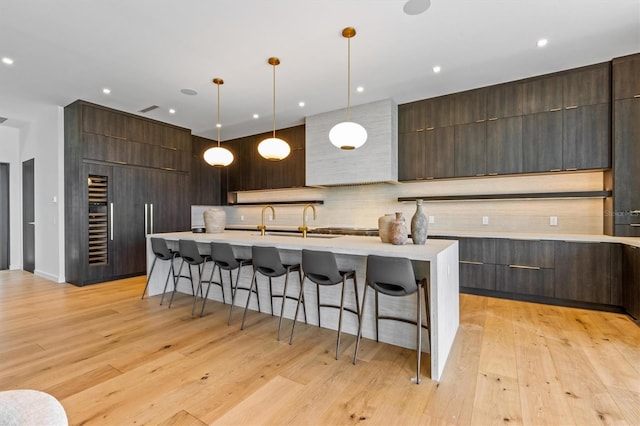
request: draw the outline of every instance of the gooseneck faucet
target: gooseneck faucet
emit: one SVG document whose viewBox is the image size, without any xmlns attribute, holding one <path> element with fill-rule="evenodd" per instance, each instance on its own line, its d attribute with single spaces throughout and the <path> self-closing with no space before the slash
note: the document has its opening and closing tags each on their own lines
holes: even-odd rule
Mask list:
<svg viewBox="0 0 640 426">
<path fill-rule="evenodd" d="M 269 208 L 270 209 L 271 209 L 272 214 L 272 218 L 275 219 L 275 211 L 272 205 L 267 205 L 262 208 L 261 217 L 261 225 L 257 226 L 257 229 L 261 231 L 261 236 L 265 235 L 266 228 L 265 223 L 265 210 Z"/>
<path fill-rule="evenodd" d="M 298 230 L 302 232 L 302 237 L 306 239 L 307 235 L 308 228 L 306 224 L 306 212 L 307 208 L 311 207 L 313 211 L 313 219 L 316 220 L 317 215 L 315 206 L 311 204 L 307 204 L 304 206 L 303 213 L 303 225 L 299 227 L 298 226 Z"/>
</svg>

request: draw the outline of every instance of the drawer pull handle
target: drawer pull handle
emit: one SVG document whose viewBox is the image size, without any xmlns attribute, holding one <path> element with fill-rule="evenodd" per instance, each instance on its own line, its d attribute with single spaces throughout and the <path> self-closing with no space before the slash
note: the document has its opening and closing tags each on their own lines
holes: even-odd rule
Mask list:
<svg viewBox="0 0 640 426">
<path fill-rule="evenodd" d="M 571 109 L 575 109 L 579 106 L 575 105 L 571 105 L 573 106 L 568 106 L 564 108 L 568 110 Z"/>
<path fill-rule="evenodd" d="M 486 119 L 479 119 L 474 121 L 476 122 L 474 123 L 481 123 L 486 121 Z"/>
<path fill-rule="evenodd" d="M 509 267 L 511 268 L 520 269 L 539 270 L 542 268 L 533 266 L 520 265 L 510 264 Z"/>
<path fill-rule="evenodd" d="M 471 261 L 464 261 L 462 260 L 458 263 L 465 264 L 477 265 L 481 265 L 485 264 L 483 262 Z"/>
<path fill-rule="evenodd" d="M 630 224 L 630 226 L 635 227 L 640 227 L 640 223 L 634 223 Z"/>
<path fill-rule="evenodd" d="M 563 109 L 561 108 L 553 108 L 548 111 L 553 112 L 561 111 Z"/>
<path fill-rule="evenodd" d="M 640 98 L 640 94 L 637 94 L 632 97 L 636 98 Z"/>
<path fill-rule="evenodd" d="M 498 120 L 498 117 L 492 117 L 487 120 L 492 121 Z"/>
<path fill-rule="evenodd" d="M 420 129 L 416 129 L 416 132 L 422 132 L 426 129 L 422 128 L 418 128 Z"/>
<path fill-rule="evenodd" d="M 427 127 L 426 130 L 429 131 L 433 130 L 436 128 L 434 127 Z"/>
<path fill-rule="evenodd" d="M 635 215 L 640 214 L 640 210 L 631 210 L 629 213 L 633 215 Z"/>
</svg>

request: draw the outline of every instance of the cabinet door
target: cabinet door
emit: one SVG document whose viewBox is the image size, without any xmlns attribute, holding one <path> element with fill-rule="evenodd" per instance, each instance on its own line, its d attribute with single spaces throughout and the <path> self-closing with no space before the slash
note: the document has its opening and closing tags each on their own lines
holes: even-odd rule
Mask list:
<svg viewBox="0 0 640 426">
<path fill-rule="evenodd" d="M 625 57 L 614 59 L 612 64 L 613 70 L 613 99 L 618 100 L 636 97 L 640 97 L 640 54 L 636 54 Z"/>
<path fill-rule="evenodd" d="M 418 132 L 402 133 L 398 135 L 398 177 L 400 181 L 410 181 L 424 178 L 425 164 L 425 131 Z"/>
<path fill-rule="evenodd" d="M 512 117 L 500 119 L 487 121 L 487 143 L 486 170 L 489 175 L 521 173 L 523 168 L 522 120 L 522 117 Z"/>
<path fill-rule="evenodd" d="M 567 170 L 582 169 L 604 169 L 610 167 L 610 110 L 608 102 L 600 104 L 591 105 L 568 109 L 563 112 L 563 169 Z"/>
<path fill-rule="evenodd" d="M 610 245 L 606 243 L 556 242 L 555 251 L 555 298 L 606 304 L 611 304 L 611 252 Z"/>
<path fill-rule="evenodd" d="M 83 104 L 82 107 L 82 130 L 85 132 L 93 133 L 114 138 L 125 139 L 127 138 L 125 115 L 112 111 Z"/>
<path fill-rule="evenodd" d="M 614 160 L 615 188 L 614 200 L 615 220 L 616 225 L 636 225 L 634 229 L 623 229 L 621 235 L 616 229 L 616 235 L 638 236 L 640 220 L 640 214 L 635 214 L 631 212 L 640 211 L 640 169 L 639 161 L 640 157 L 640 98 L 631 98 L 614 102 L 614 148 L 615 156 Z"/>
<path fill-rule="evenodd" d="M 459 260 L 463 261 L 479 263 L 496 264 L 496 240 L 489 238 L 459 238 Z"/>
<path fill-rule="evenodd" d="M 153 233 L 176 232 L 185 231 L 190 229 L 190 217 L 189 184 L 189 175 L 185 173 L 164 171 L 151 171 L 148 175 L 147 189 L 144 198 L 144 202 L 147 206 L 147 233 Z"/>
<path fill-rule="evenodd" d="M 239 191 L 248 189 L 248 175 L 250 171 L 249 153 L 250 143 L 247 138 L 243 138 L 230 141 L 225 143 L 224 146 L 234 153 L 234 162 L 226 168 L 228 191 Z"/>
<path fill-rule="evenodd" d="M 487 118 L 490 120 L 509 117 L 518 116 L 522 115 L 524 99 L 524 87 L 522 83 L 518 82 L 513 82 L 492 86 L 487 89 Z"/>
<path fill-rule="evenodd" d="M 486 122 L 474 123 L 455 126 L 455 145 L 454 149 L 455 161 L 455 176 L 459 177 L 466 176 L 482 176 L 486 174 Z"/>
<path fill-rule="evenodd" d="M 426 124 L 427 109 L 429 100 L 422 100 L 420 101 L 399 105 L 398 110 L 399 133 L 407 133 L 425 130 Z"/>
<path fill-rule="evenodd" d="M 454 124 L 465 124 L 485 121 L 487 117 L 486 108 L 486 95 L 487 89 L 483 88 L 463 92 L 453 95 L 454 99 L 455 116 L 455 120 Z"/>
<path fill-rule="evenodd" d="M 610 63 L 608 62 L 569 71 L 563 75 L 563 99 L 565 108 L 574 108 L 587 105 L 606 103 L 610 102 Z"/>
<path fill-rule="evenodd" d="M 193 139 L 190 174 L 190 204 L 199 205 L 219 205 L 221 202 L 221 177 L 224 173 L 223 169 L 219 167 L 214 167 L 205 162 L 203 156 L 205 151 L 209 148 L 214 146 L 217 142 L 204 138 L 194 136 Z M 234 161 L 237 161 L 236 153 L 233 153 L 234 157 Z"/>
<path fill-rule="evenodd" d="M 527 115 L 523 117 L 523 173 L 538 172 L 558 171 L 562 169 L 562 157 L 563 119 L 561 111 L 556 111 Z"/>
<path fill-rule="evenodd" d="M 488 290 L 496 290 L 496 264 L 485 264 L 468 261 L 460 261 L 459 280 L 459 285 L 463 287 Z"/>
<path fill-rule="evenodd" d="M 122 276 L 144 274 L 146 270 L 146 236 L 148 224 L 148 219 L 145 215 L 145 203 L 144 198 L 148 189 L 148 171 L 127 167 L 113 167 L 113 202 L 112 206 L 113 216 L 113 240 L 114 276 Z"/>
<path fill-rule="evenodd" d="M 552 269 L 554 266 L 554 242 L 545 240 L 528 240 L 506 239 L 500 239 L 496 241 L 496 259 L 498 264 L 507 265 L 537 268 L 547 268 Z"/>
<path fill-rule="evenodd" d="M 640 319 L 640 249 L 633 246 L 624 245 L 623 250 L 623 302 L 626 311 L 636 319 Z"/>
<path fill-rule="evenodd" d="M 554 297 L 554 272 L 552 269 L 534 268 L 511 265 L 496 265 L 496 290 L 521 295 L 528 295 L 550 297 Z"/>
<path fill-rule="evenodd" d="M 422 177 L 429 179 L 434 178 L 445 178 L 455 176 L 454 137 L 454 127 L 450 126 L 428 130 L 424 133 Z"/>
<path fill-rule="evenodd" d="M 564 107 L 563 98 L 563 77 L 560 75 L 553 75 L 539 78 L 523 83 L 524 96 L 523 111 L 524 114 L 532 114 L 542 112 L 559 111 Z"/>
</svg>

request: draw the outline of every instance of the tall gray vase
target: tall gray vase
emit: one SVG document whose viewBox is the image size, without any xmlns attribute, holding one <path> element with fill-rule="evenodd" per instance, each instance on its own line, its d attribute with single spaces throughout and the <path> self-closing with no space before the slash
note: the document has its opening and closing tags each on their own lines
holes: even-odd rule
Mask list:
<svg viewBox="0 0 640 426">
<path fill-rule="evenodd" d="M 427 217 L 422 210 L 423 200 L 417 198 L 416 203 L 416 211 L 413 216 L 411 222 L 411 233 L 412 239 L 414 244 L 420 245 L 424 245 L 427 239 L 428 227 L 428 221 Z"/>
</svg>

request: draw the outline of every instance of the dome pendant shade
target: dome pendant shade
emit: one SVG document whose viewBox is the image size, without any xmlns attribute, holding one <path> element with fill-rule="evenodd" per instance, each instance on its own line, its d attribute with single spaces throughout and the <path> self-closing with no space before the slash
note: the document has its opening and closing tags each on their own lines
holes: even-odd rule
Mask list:
<svg viewBox="0 0 640 426">
<path fill-rule="evenodd" d="M 273 130 L 272 137 L 262 140 L 258 146 L 258 151 L 261 156 L 267 160 L 276 161 L 286 158 L 290 154 L 291 149 L 287 142 L 281 139 L 276 137 L 276 76 L 275 74 L 276 66 L 280 64 L 280 60 L 275 57 L 271 57 L 266 61 L 273 67 Z"/>
<path fill-rule="evenodd" d="M 229 165 L 233 162 L 234 158 L 233 154 L 227 149 L 219 146 L 215 146 L 206 150 L 204 153 L 204 160 L 210 165 L 216 167 L 224 167 Z"/>
<path fill-rule="evenodd" d="M 278 138 L 273 137 L 262 140 L 258 146 L 258 151 L 260 155 L 266 159 L 274 161 L 282 160 L 286 158 L 290 153 L 291 149 L 287 142 Z"/>
<path fill-rule="evenodd" d="M 220 116 L 220 85 L 224 84 L 224 81 L 220 78 L 214 78 L 212 82 L 217 85 L 217 121 L 216 125 L 217 129 L 217 145 L 206 150 L 203 155 L 204 161 L 210 165 L 216 167 L 225 167 L 229 165 L 233 162 L 234 158 L 233 154 L 227 149 L 220 146 L 220 131 L 221 127 Z"/>
<path fill-rule="evenodd" d="M 344 121 L 333 126 L 329 133 L 329 139 L 333 145 L 343 150 L 353 150 L 362 146 L 367 141 L 367 132 L 364 127 L 357 123 L 349 121 Z"/>
<path fill-rule="evenodd" d="M 351 38 L 355 37 L 357 31 L 352 27 L 343 28 L 342 36 L 348 40 L 347 70 L 347 98 L 346 121 L 340 123 L 333 126 L 329 133 L 329 139 L 333 145 L 343 150 L 354 150 L 364 145 L 367 139 L 367 132 L 363 126 L 350 120 L 350 104 L 351 82 Z"/>
</svg>

